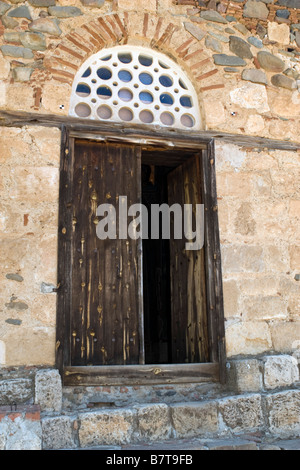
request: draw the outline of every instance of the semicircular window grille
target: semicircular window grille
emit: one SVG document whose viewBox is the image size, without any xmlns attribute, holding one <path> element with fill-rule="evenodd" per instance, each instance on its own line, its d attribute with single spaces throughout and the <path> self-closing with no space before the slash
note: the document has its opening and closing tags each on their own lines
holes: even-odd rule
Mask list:
<svg viewBox="0 0 300 470">
<path fill-rule="evenodd" d="M 164 55 L 150 49 L 133 46 L 119 46 L 109 49 L 105 49 L 89 58 L 81 67 L 76 75 L 73 85 L 71 98 L 69 115 L 82 118 L 114 122 L 128 122 L 184 129 L 201 129 L 201 121 L 197 95 L 192 84 L 177 64 Z"/>
</svg>

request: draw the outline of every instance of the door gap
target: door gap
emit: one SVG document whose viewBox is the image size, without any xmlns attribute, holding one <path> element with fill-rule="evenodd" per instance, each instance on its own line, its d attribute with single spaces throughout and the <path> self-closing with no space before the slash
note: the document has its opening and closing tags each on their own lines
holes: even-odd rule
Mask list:
<svg viewBox="0 0 300 470">
<path fill-rule="evenodd" d="M 170 247 L 169 240 L 162 239 L 161 232 L 159 239 L 151 239 L 151 204 L 168 204 L 167 183 L 166 176 L 171 169 L 166 166 L 146 165 L 142 163 L 142 203 L 146 206 L 148 215 L 148 239 L 143 239 L 143 276 L 144 328 L 145 364 L 153 364 L 172 363 L 171 326 L 171 305 L 170 282 Z"/>
</svg>

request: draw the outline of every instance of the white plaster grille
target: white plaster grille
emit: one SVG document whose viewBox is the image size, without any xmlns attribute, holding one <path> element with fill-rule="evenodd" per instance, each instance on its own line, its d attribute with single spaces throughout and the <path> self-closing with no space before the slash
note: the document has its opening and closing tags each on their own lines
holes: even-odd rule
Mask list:
<svg viewBox="0 0 300 470">
<path fill-rule="evenodd" d="M 201 128 L 201 121 L 197 95 L 191 83 L 179 66 L 166 56 L 150 49 L 133 46 L 120 46 L 109 49 L 105 49 L 89 58 L 81 67 L 77 73 L 73 84 L 69 114 L 76 117 L 113 122 L 128 122 L 163 126 L 184 129 L 192 129 L 197 130 Z"/>
</svg>

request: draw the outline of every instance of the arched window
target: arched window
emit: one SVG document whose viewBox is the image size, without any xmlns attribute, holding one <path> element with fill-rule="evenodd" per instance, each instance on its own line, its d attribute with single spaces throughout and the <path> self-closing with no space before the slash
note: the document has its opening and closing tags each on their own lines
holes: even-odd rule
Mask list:
<svg viewBox="0 0 300 470">
<path fill-rule="evenodd" d="M 163 126 L 181 129 L 189 129 L 198 130 L 202 127 L 197 95 L 190 81 L 177 64 L 166 56 L 150 49 L 127 45 L 102 50 L 88 59 L 81 67 L 76 76 L 73 84 L 70 107 L 70 115 L 75 117 L 114 122 L 128 122 Z"/>
</svg>

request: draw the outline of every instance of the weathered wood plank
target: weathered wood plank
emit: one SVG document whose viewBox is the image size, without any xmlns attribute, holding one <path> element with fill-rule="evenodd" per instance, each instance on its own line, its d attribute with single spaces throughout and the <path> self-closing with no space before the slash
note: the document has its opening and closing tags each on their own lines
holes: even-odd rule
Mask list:
<svg viewBox="0 0 300 470">
<path fill-rule="evenodd" d="M 219 236 L 218 211 L 218 207 L 216 187 L 216 177 L 214 147 L 214 143 L 212 140 L 206 151 L 202 151 L 203 196 L 205 211 L 205 245 L 207 306 L 208 312 L 208 329 L 210 360 L 213 362 L 219 362 L 220 366 L 220 376 L 221 382 L 225 382 L 225 362 L 226 358 L 225 345 L 224 316 L 222 278 L 221 261 L 221 252 Z"/>
<path fill-rule="evenodd" d="M 63 366 L 71 364 L 70 353 L 70 340 L 71 336 L 70 325 L 71 293 L 71 245 L 72 207 L 72 183 L 73 175 L 74 139 L 70 139 L 67 130 L 63 126 L 61 137 L 60 183 L 59 196 L 58 242 L 58 248 L 59 252 L 57 274 L 57 315 L 56 322 L 57 326 L 56 333 L 56 365 L 62 374 Z"/>
<path fill-rule="evenodd" d="M 128 206 L 134 203 L 139 192 L 137 187 L 140 173 L 140 151 L 138 147 L 126 144 L 118 145 L 107 143 L 90 142 L 76 139 L 73 190 L 72 261 L 72 301 L 70 310 L 72 330 L 72 365 L 139 364 L 140 340 L 139 316 L 142 315 L 137 286 L 140 286 L 138 271 L 140 252 L 139 254 L 137 241 L 130 239 L 107 239 L 101 240 L 97 237 L 96 228 L 99 219 L 96 214 L 98 205 L 103 203 L 112 204 L 118 214 L 119 197 L 126 195 L 128 200 Z"/>
<path fill-rule="evenodd" d="M 72 131 L 71 135 L 76 137 L 95 138 L 105 141 L 128 141 L 132 143 L 144 143 L 145 145 L 164 144 L 164 147 L 174 146 L 178 147 L 199 149 L 204 148 L 211 139 L 216 139 L 242 146 L 252 148 L 266 148 L 270 149 L 295 150 L 300 149 L 300 141 L 279 140 L 255 136 L 240 135 L 218 131 L 211 130 L 193 131 L 190 130 L 186 131 L 153 127 L 139 124 L 137 125 L 117 123 L 109 123 L 85 119 L 80 119 L 67 116 L 59 116 L 51 114 L 46 114 L 22 112 L 16 112 L 0 110 L 0 126 L 15 127 L 20 127 L 28 125 L 34 125 L 63 128 L 61 126 L 66 126 Z"/>
<path fill-rule="evenodd" d="M 206 305 L 204 249 L 192 250 L 186 250 L 185 244 L 188 240 L 183 237 L 179 240 L 173 238 L 173 228 L 170 241 L 171 265 L 170 269 L 172 298 L 171 300 L 172 322 L 173 354 L 173 361 L 182 363 L 187 362 L 195 363 L 208 361 L 207 324 L 207 312 Z M 183 208 L 185 204 L 192 205 L 193 212 L 192 219 L 192 230 L 195 230 L 196 223 L 196 204 L 202 204 L 202 199 L 200 165 L 200 154 L 192 156 L 168 175 L 169 205 L 178 204 Z"/>
<path fill-rule="evenodd" d="M 218 382 L 219 378 L 219 365 L 216 363 L 207 363 L 203 364 L 178 364 L 164 365 L 166 364 L 154 365 L 111 366 L 91 367 L 67 367 L 64 369 L 63 382 L 65 386 L 72 386 L 76 385 L 89 386 L 110 386 L 114 385 L 118 386 L 131 385 L 150 385 L 164 383 L 174 384 L 187 383 Z"/>
</svg>

